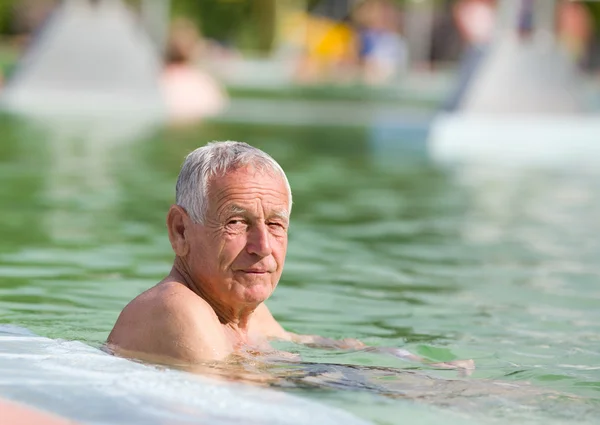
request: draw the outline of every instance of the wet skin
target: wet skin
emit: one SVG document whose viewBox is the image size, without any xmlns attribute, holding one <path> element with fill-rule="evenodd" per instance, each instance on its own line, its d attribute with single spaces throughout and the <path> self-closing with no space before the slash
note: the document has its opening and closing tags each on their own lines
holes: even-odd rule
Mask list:
<svg viewBox="0 0 600 425">
<path fill-rule="evenodd" d="M 264 303 L 274 291 L 282 274 L 287 248 L 287 232 L 289 224 L 289 197 L 285 183 L 281 177 L 246 167 L 228 173 L 210 182 L 208 193 L 209 202 L 203 224 L 194 223 L 184 209 L 175 205 L 171 207 L 167 219 L 169 238 L 176 257 L 171 273 L 156 286 L 140 295 L 125 307 L 108 339 L 110 345 L 123 351 L 148 354 L 154 357 L 166 357 L 183 361 L 221 360 L 243 347 L 266 348 L 269 338 L 292 339 L 290 335 L 277 323 Z"/>
<path fill-rule="evenodd" d="M 167 221 L 170 243 L 176 256 L 172 270 L 159 284 L 138 296 L 124 308 L 108 338 L 108 346 L 113 352 L 153 362 L 177 365 L 192 365 L 215 360 L 225 360 L 236 354 L 273 352 L 268 340 L 277 339 L 328 348 L 380 350 L 409 360 L 420 361 L 424 359 L 396 349 L 369 348 L 355 339 L 333 340 L 313 335 L 297 335 L 286 331 L 277 323 L 264 303 L 274 291 L 282 274 L 287 249 L 290 205 L 287 187 L 281 176 L 255 170 L 252 166 L 231 171 L 211 181 L 208 190 L 208 207 L 202 224 L 195 223 L 181 206 L 173 205 L 169 210 Z M 444 367 L 473 369 L 473 361 L 457 361 L 438 365 Z"/>
</svg>

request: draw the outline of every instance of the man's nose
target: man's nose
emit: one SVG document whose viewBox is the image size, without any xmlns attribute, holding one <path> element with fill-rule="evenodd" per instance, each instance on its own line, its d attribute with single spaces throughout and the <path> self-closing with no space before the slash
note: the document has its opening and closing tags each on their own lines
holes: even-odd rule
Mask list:
<svg viewBox="0 0 600 425">
<path fill-rule="evenodd" d="M 261 257 L 266 257 L 270 255 L 272 251 L 270 240 L 271 235 L 268 230 L 268 226 L 264 224 L 259 224 L 255 226 L 252 226 L 249 231 L 247 243 L 247 251 L 251 254 L 257 255 Z"/>
</svg>

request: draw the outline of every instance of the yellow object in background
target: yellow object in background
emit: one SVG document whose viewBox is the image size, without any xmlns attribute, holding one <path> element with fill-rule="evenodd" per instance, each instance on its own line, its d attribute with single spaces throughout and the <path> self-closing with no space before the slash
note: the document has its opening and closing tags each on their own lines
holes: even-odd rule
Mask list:
<svg viewBox="0 0 600 425">
<path fill-rule="evenodd" d="M 308 14 L 304 12 L 297 12 L 289 15 L 282 20 L 281 41 L 286 45 L 291 46 L 298 51 L 300 60 L 297 79 L 305 81 L 327 80 L 334 76 L 344 78 L 343 74 L 351 73 L 352 66 L 357 63 L 358 53 L 358 36 L 352 27 L 346 23 Z"/>
<path fill-rule="evenodd" d="M 343 23 L 316 17 L 308 17 L 307 22 L 306 44 L 305 46 L 308 56 L 319 60 L 342 61 L 355 57 L 356 53 L 356 36 L 352 28 Z"/>
</svg>

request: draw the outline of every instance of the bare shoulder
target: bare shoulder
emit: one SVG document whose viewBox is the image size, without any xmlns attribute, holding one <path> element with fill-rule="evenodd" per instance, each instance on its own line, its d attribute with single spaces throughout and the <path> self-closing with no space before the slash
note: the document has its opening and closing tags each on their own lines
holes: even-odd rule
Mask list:
<svg viewBox="0 0 600 425">
<path fill-rule="evenodd" d="M 139 295 L 124 308 L 107 340 L 110 345 L 123 353 L 136 353 L 138 357 L 151 358 L 170 358 L 187 362 L 218 359 L 226 356 L 229 352 L 223 332 L 216 315 L 208 304 L 185 286 L 177 282 L 163 282 Z"/>
<path fill-rule="evenodd" d="M 186 323 L 196 318 L 209 319 L 214 318 L 218 323 L 218 320 L 211 307 L 202 299 L 181 283 L 171 281 L 169 282 L 163 282 L 147 290 L 132 300 L 124 309 L 119 318 L 131 322 L 138 322 L 144 319 L 149 319 L 163 323 L 165 318 L 176 319 L 185 319 Z"/>
</svg>

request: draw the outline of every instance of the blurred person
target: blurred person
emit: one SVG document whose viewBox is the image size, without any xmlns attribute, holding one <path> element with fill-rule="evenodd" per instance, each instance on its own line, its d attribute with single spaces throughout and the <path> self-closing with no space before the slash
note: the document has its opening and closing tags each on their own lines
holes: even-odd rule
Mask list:
<svg viewBox="0 0 600 425">
<path fill-rule="evenodd" d="M 429 58 L 432 69 L 449 63 L 453 63 L 459 60 L 464 49 L 464 42 L 458 31 L 455 20 L 452 13 L 452 4 L 450 0 L 445 0 L 444 5 L 434 10 L 434 15 L 432 25 Z"/>
<path fill-rule="evenodd" d="M 194 121 L 202 118 L 216 115 L 224 109 L 228 102 L 228 97 L 219 82 L 207 73 L 199 69 L 196 62 L 202 48 L 200 34 L 195 24 L 186 19 L 179 18 L 172 23 L 166 48 L 165 66 L 161 81 L 162 90 L 169 114 L 174 122 Z"/>
<path fill-rule="evenodd" d="M 464 47 L 458 71 L 458 76 L 456 84 L 442 107 L 445 111 L 452 111 L 458 108 L 476 72 L 486 55 L 493 38 L 497 13 L 495 0 L 457 0 L 452 9 L 452 16 Z"/>
<path fill-rule="evenodd" d="M 558 44 L 569 56 L 573 61 L 581 65 L 586 60 L 594 32 L 594 25 L 592 17 L 588 9 L 581 3 L 568 0 L 558 0 L 553 14 L 555 22 L 554 28 Z M 518 24 L 518 33 L 523 40 L 530 38 L 536 31 L 536 22 L 535 15 L 540 12 L 539 8 L 540 4 L 535 2 L 535 0 L 521 0 Z"/>
<path fill-rule="evenodd" d="M 462 39 L 467 46 L 484 46 L 490 43 L 493 35 L 496 13 L 496 4 L 495 0 L 459 0 L 453 6 L 452 13 L 457 27 Z"/>
<path fill-rule="evenodd" d="M 431 48 L 431 62 L 453 63 L 465 57 L 473 46 L 482 46 L 491 41 L 496 17 L 496 0 L 445 0 L 443 7 L 439 8 L 434 19 Z"/>
<path fill-rule="evenodd" d="M 354 18 L 359 30 L 359 38 L 360 42 L 359 53 L 361 60 L 363 78 L 365 82 L 375 84 L 387 82 L 401 71 L 406 69 L 408 62 L 408 49 L 405 41 L 400 33 L 400 12 L 396 5 L 390 0 L 367 0 L 360 4 L 354 11 Z"/>
<path fill-rule="evenodd" d="M 277 162 L 266 153 L 245 143 L 228 141 L 211 143 L 190 153 L 184 161 L 176 185 L 176 204 L 169 209 L 166 220 L 169 239 L 175 254 L 174 264 L 168 276 L 155 286 L 138 296 L 124 308 L 107 340 L 108 348 L 119 354 L 168 364 L 193 365 L 207 361 L 224 360 L 234 354 L 267 354 L 273 351 L 268 341 L 276 339 L 329 348 L 368 349 L 362 342 L 353 339 L 335 340 L 313 335 L 298 335 L 285 331 L 272 315 L 264 303 L 272 294 L 279 282 L 285 262 L 292 204 L 292 193 L 285 173 Z M 458 361 L 453 363 L 442 363 L 441 367 L 473 369 L 473 361 Z M 423 360 L 403 350 L 395 348 L 383 352 L 412 360 Z"/>
<path fill-rule="evenodd" d="M 526 40 L 530 38 L 534 33 L 535 29 L 535 21 L 534 17 L 536 10 L 535 6 L 536 6 L 535 0 L 520 0 L 520 4 L 518 5 L 517 26 L 517 33 L 521 40 Z"/>
<path fill-rule="evenodd" d="M 584 4 L 566 0 L 563 0 L 558 3 L 557 10 L 557 24 L 558 42 L 568 53 L 574 61 L 582 65 L 587 61 L 595 29 L 593 20 L 590 12 Z"/>
</svg>

